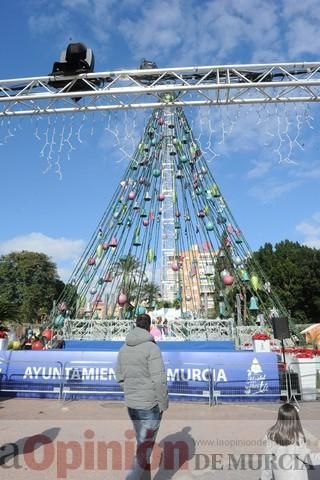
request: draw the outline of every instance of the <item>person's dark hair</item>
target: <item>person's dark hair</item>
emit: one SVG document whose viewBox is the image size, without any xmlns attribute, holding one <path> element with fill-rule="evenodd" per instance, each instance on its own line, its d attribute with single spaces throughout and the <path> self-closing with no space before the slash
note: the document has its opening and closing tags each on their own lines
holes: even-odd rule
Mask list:
<svg viewBox="0 0 320 480">
<path fill-rule="evenodd" d="M 150 316 L 148 314 L 144 313 L 145 314 L 138 315 L 136 319 L 136 326 L 140 328 L 144 329 L 148 331 L 150 330 L 151 320 Z"/>
<path fill-rule="evenodd" d="M 267 435 L 267 437 L 276 443 L 280 445 L 286 446 L 292 444 L 299 444 L 302 436 L 304 443 L 306 440 L 301 423 L 298 412 L 295 406 L 289 403 L 286 403 L 279 407 L 277 422 L 270 429 Z"/>
</svg>

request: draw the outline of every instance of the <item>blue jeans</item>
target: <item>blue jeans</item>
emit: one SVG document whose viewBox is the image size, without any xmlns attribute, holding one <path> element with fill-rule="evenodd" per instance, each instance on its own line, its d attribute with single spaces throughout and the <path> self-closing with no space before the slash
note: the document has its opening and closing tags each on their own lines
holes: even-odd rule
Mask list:
<svg viewBox="0 0 320 480">
<path fill-rule="evenodd" d="M 132 469 L 127 475 L 126 480 L 151 480 L 151 469 L 150 460 L 157 433 L 159 429 L 162 415 L 158 405 L 149 410 L 135 409 L 128 407 L 128 413 L 132 421 L 136 435 L 137 445 L 136 454 Z"/>
</svg>

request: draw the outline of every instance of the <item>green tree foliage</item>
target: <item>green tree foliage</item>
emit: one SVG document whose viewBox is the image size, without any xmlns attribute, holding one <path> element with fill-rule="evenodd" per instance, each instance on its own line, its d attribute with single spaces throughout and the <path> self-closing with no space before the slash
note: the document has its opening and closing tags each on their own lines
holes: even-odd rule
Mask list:
<svg viewBox="0 0 320 480">
<path fill-rule="evenodd" d="M 299 243 L 286 240 L 277 244 L 273 247 L 270 243 L 267 243 L 253 254 L 278 296 L 287 309 L 296 323 L 305 323 L 320 322 L 320 250 L 301 245 Z"/>
<path fill-rule="evenodd" d="M 50 260 L 48 256 L 42 253 L 38 253 L 24 251 L 20 252 L 14 252 L 0 257 L 0 305 L 10 305 L 12 318 L 12 306 L 14 309 L 14 316 L 16 321 L 20 323 L 31 323 L 40 321 L 45 315 L 49 313 L 52 307 L 53 300 L 58 297 L 64 286 L 63 282 L 59 279 L 55 264 Z"/>
<path fill-rule="evenodd" d="M 157 302 L 160 296 L 161 291 L 160 290 L 160 286 L 154 282 L 148 281 L 149 282 L 145 282 L 142 286 L 142 289 L 141 296 L 143 300 L 147 302 L 148 308 L 156 307 L 157 306 Z"/>
<path fill-rule="evenodd" d="M 2 324 L 7 323 L 11 323 L 15 318 L 16 313 L 14 305 L 10 303 L 3 300 L 0 295 L 0 323 Z"/>
</svg>

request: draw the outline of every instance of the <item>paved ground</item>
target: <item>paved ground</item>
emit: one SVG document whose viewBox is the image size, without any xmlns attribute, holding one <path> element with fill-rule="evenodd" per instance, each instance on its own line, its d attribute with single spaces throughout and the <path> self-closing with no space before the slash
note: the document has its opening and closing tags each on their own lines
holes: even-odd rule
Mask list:
<svg viewBox="0 0 320 480">
<path fill-rule="evenodd" d="M 124 479 L 131 462 L 135 446 L 133 433 L 123 403 L 104 401 L 78 401 L 60 402 L 56 400 L 36 399 L 0 399 L 0 443 L 0 478 L 14 480 L 26 479 L 39 480 L 64 479 Z M 172 402 L 162 421 L 154 454 L 153 480 L 224 479 L 259 479 L 258 455 L 252 455 L 263 451 L 262 439 L 266 431 L 274 422 L 279 405 L 275 403 L 228 404 L 209 407 L 203 404 L 179 403 Z M 312 450 L 320 448 L 320 404 L 316 402 L 300 403 L 300 416 Z M 178 447 L 173 458 L 167 447 L 174 444 Z M 160 462 L 161 456 L 166 459 L 166 464 Z"/>
</svg>

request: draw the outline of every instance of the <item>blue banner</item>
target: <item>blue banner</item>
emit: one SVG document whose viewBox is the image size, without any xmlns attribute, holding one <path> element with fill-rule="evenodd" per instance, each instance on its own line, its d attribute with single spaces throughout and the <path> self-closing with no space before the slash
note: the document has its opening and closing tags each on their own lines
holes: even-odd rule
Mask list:
<svg viewBox="0 0 320 480">
<path fill-rule="evenodd" d="M 29 396 L 51 396 L 60 395 L 69 396 L 73 395 L 88 398 L 104 398 L 121 399 L 122 394 L 115 378 L 115 366 L 118 352 L 104 351 L 81 351 L 51 350 L 46 351 L 0 351 L 0 389 L 2 393 Z M 277 356 L 275 353 L 235 352 L 176 352 L 162 352 L 166 368 L 170 395 L 173 399 L 194 400 L 204 400 L 212 398 L 230 400 L 279 400 L 280 390 Z"/>
</svg>

